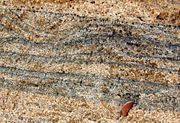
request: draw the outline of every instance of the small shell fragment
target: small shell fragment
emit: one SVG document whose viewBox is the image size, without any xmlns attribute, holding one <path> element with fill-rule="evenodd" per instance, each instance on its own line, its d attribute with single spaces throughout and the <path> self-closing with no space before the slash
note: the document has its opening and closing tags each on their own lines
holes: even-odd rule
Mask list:
<svg viewBox="0 0 180 123">
<path fill-rule="evenodd" d="M 123 106 L 121 110 L 121 114 L 124 116 L 127 116 L 129 111 L 133 106 L 134 102 L 133 101 L 129 101 L 127 102 L 123 105 Z"/>
</svg>

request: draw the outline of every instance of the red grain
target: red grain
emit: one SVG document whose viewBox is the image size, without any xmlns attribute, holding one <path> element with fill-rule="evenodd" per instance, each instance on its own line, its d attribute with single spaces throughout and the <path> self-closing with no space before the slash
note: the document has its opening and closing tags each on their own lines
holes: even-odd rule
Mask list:
<svg viewBox="0 0 180 123">
<path fill-rule="evenodd" d="M 123 106 L 121 110 L 121 114 L 124 116 L 127 116 L 129 111 L 133 106 L 134 102 L 132 101 L 128 101 L 130 102 L 126 102 Z"/>
</svg>

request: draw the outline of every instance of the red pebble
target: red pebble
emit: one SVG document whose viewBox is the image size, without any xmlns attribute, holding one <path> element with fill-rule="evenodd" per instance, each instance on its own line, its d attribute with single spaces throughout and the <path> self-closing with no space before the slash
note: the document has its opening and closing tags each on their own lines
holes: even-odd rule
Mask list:
<svg viewBox="0 0 180 123">
<path fill-rule="evenodd" d="M 127 116 L 129 111 L 133 106 L 134 102 L 132 101 L 128 101 L 130 102 L 126 102 L 123 106 L 121 110 L 121 114 L 124 116 Z"/>
</svg>

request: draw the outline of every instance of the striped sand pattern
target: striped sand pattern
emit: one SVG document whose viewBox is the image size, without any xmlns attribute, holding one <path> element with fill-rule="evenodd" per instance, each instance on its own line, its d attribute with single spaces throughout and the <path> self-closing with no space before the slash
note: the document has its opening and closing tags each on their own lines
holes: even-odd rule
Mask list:
<svg viewBox="0 0 180 123">
<path fill-rule="evenodd" d="M 170 111 L 180 113 L 179 98 L 179 58 L 180 60 L 179 51 L 180 46 L 179 39 L 180 26 L 176 26 L 157 24 L 133 23 L 117 20 L 102 18 L 93 18 L 80 16 L 73 14 L 66 14 L 44 11 L 34 11 L 26 9 L 19 9 L 1 8 L 0 35 L 0 88 L 37 94 L 81 100 L 85 99 L 90 101 L 110 103 L 116 105 L 121 105 L 127 101 L 131 100 L 136 103 L 136 108 L 146 111 L 161 110 L 165 112 Z M 22 120 L 27 118 L 21 117 Z M 44 120 L 40 118 L 39 121 Z"/>
</svg>

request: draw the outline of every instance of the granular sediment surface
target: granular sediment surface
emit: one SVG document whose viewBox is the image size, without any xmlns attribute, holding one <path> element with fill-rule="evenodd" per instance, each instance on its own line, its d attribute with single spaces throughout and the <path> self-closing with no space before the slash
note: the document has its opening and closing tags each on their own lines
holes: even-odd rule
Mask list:
<svg viewBox="0 0 180 123">
<path fill-rule="evenodd" d="M 61 96 L 76 99 L 81 99 L 111 103 L 117 105 L 121 105 L 130 100 L 135 102 L 135 108 L 147 111 L 159 110 L 166 111 L 180 112 L 180 104 L 179 69 L 180 58 L 179 54 L 180 42 L 180 27 L 171 25 L 153 24 L 134 22 L 128 22 L 114 19 L 100 18 L 85 17 L 74 14 L 65 14 L 56 12 L 40 11 L 34 11 L 26 9 L 19 9 L 6 8 L 0 7 L 0 66 L 0 87 L 15 90 L 47 95 Z"/>
</svg>

